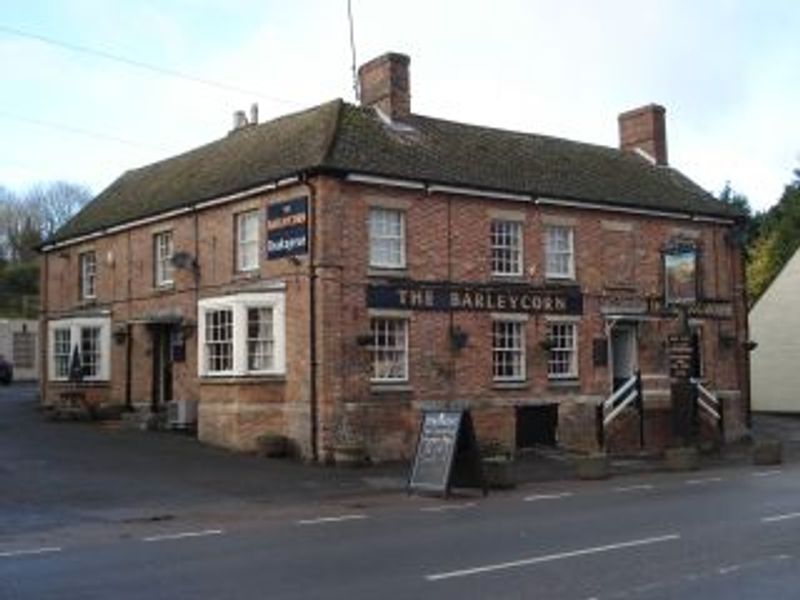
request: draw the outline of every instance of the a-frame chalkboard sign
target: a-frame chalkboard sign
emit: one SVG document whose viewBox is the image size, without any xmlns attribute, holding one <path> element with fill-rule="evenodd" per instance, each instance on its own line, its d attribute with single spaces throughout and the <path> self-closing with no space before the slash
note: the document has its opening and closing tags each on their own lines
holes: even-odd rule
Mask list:
<svg viewBox="0 0 800 600">
<path fill-rule="evenodd" d="M 414 459 L 408 485 L 408 493 L 415 492 L 449 495 L 452 488 L 479 488 L 486 496 L 487 488 L 482 467 L 480 452 L 478 448 L 470 413 L 466 410 L 450 410 L 434 411 L 423 411 Z"/>
</svg>

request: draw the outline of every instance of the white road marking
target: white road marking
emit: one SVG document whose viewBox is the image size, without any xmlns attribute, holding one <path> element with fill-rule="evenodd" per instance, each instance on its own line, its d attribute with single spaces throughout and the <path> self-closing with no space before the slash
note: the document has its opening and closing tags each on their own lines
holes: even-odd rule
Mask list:
<svg viewBox="0 0 800 600">
<path fill-rule="evenodd" d="M 564 493 L 548 494 L 543 494 L 528 496 L 522 500 L 526 502 L 531 502 L 545 500 L 549 500 L 560 499 L 569 497 L 573 496 L 573 492 L 562 492 Z"/>
<path fill-rule="evenodd" d="M 225 531 L 218 529 L 208 529 L 210 530 L 205 530 L 193 532 L 185 532 L 170 534 L 165 534 L 146 537 L 140 540 L 144 542 L 155 542 L 169 540 L 210 536 L 223 534 Z"/>
<path fill-rule="evenodd" d="M 355 520 L 362 520 L 367 518 L 367 516 L 362 514 L 350 514 L 348 515 L 344 515 L 333 517 L 323 517 L 296 521 L 296 525 L 310 525 L 331 523 Z"/>
<path fill-rule="evenodd" d="M 777 475 L 782 473 L 782 470 L 778 469 L 774 469 L 776 470 L 759 471 L 752 473 L 753 478 L 754 477 L 763 477 Z"/>
<path fill-rule="evenodd" d="M 453 505 L 444 505 L 429 507 L 425 507 L 420 509 L 420 511 L 425 512 L 440 512 L 456 510 L 466 509 L 474 507 L 477 505 L 475 502 L 468 502 L 470 503 L 465 503 Z"/>
<path fill-rule="evenodd" d="M 570 558 L 595 554 L 611 551 L 660 543 L 677 540 L 682 536 L 678 534 L 668 534 L 660 536 L 629 541 L 540 556 L 514 561 L 481 566 L 434 574 L 426 575 L 425 579 L 432 582 L 459 577 L 462 577 L 544 563 Z"/>
<path fill-rule="evenodd" d="M 0 558 L 10 558 L 31 555 L 37 555 L 49 553 L 53 553 L 62 551 L 62 548 L 58 547 L 44 547 L 40 548 L 28 549 L 0 552 Z"/>
<path fill-rule="evenodd" d="M 695 479 L 687 480 L 684 483 L 687 485 L 699 485 L 718 482 L 724 481 L 722 477 L 710 477 L 708 478 Z"/>
<path fill-rule="evenodd" d="M 800 512 L 795 513 L 790 513 L 761 518 L 761 521 L 764 523 L 777 522 L 791 519 L 800 518 Z"/>
<path fill-rule="evenodd" d="M 649 484 L 640 484 L 638 485 L 633 485 L 613 488 L 613 491 L 620 493 L 632 492 L 637 491 L 641 491 L 652 490 L 656 486 Z"/>
</svg>

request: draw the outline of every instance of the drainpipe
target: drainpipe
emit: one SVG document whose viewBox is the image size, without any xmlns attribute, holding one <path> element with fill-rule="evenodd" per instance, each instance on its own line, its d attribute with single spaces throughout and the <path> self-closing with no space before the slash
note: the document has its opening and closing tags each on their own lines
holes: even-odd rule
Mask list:
<svg viewBox="0 0 800 600">
<path fill-rule="evenodd" d="M 318 415 L 317 378 L 318 365 L 317 358 L 316 308 L 316 285 L 317 277 L 315 259 L 315 237 L 316 233 L 315 216 L 316 186 L 305 176 L 304 181 L 309 193 L 308 206 L 308 242 L 309 264 L 309 362 L 310 380 L 309 384 L 311 453 L 313 462 L 317 462 L 319 458 L 318 443 Z"/>
</svg>

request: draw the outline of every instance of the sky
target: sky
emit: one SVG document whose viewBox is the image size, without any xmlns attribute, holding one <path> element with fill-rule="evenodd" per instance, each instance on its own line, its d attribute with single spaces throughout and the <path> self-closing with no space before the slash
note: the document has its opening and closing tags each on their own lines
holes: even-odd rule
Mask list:
<svg viewBox="0 0 800 600">
<path fill-rule="evenodd" d="M 728 182 L 760 211 L 775 203 L 800 164 L 800 5 L 796 0 L 635 0 L 492 0 L 352 0 L 357 64 L 390 50 L 410 55 L 412 112 L 459 121 L 614 146 L 618 144 L 617 114 L 653 101 L 666 107 L 669 163 L 715 194 Z M 125 171 L 174 155 L 225 136 L 231 127 L 232 112 L 258 102 L 262 121 L 340 97 L 354 102 L 347 0 L 28 0 L 24 2 L 0 1 L 0 185 L 20 193 L 35 183 L 60 179 L 84 184 L 97 194 Z"/>
</svg>

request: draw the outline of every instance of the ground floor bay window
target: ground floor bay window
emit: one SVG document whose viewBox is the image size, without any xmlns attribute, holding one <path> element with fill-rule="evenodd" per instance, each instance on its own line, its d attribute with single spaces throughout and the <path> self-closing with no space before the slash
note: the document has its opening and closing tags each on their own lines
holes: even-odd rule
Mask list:
<svg viewBox="0 0 800 600">
<path fill-rule="evenodd" d="M 198 355 L 199 359 L 198 370 L 201 376 L 240 376 L 283 375 L 285 371 L 285 295 L 281 292 L 241 294 L 203 299 L 198 304 Z"/>
<path fill-rule="evenodd" d="M 109 317 L 81 317 L 53 320 L 48 323 L 48 367 L 49 379 L 53 381 L 66 381 L 76 376 L 72 371 L 76 357 L 79 362 L 82 379 L 86 381 L 107 381 L 110 376 L 110 338 L 111 323 Z"/>
</svg>

